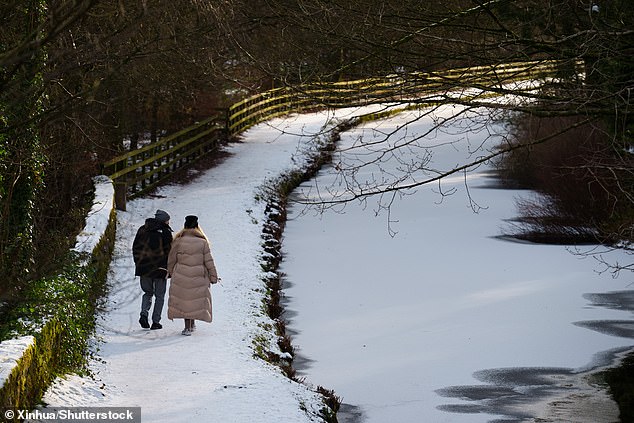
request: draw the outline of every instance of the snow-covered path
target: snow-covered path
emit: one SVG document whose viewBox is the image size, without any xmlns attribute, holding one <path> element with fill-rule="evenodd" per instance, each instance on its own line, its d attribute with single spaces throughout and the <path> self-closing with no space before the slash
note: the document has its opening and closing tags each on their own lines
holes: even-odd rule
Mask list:
<svg viewBox="0 0 634 423">
<path fill-rule="evenodd" d="M 311 382 L 332 389 L 353 407 L 351 416 L 361 409 L 368 421 L 484 421 L 490 418 L 483 410 L 479 414 L 447 413 L 468 389 L 490 390 L 472 375 L 475 370 L 570 368 L 571 375 L 606 363 L 586 360 L 597 351 L 620 351 L 630 340 L 612 339 L 569 324 L 629 318 L 629 310 L 610 310 L 588 303 L 580 294 L 624 290 L 623 281 L 604 280 L 599 284 L 585 282 L 593 269 L 581 272 L 579 261 L 563 248 L 548 246 L 527 253 L 527 245 L 504 243 L 491 237 L 502 220 L 513 215 L 512 199 L 502 190 L 481 190 L 477 183 L 472 187 L 479 203 L 490 208 L 477 215 L 465 203 L 466 194 L 445 198 L 441 208 L 433 198 L 426 201 L 434 210 L 416 207 L 399 209 L 400 237 L 388 240 L 385 224 L 369 223 L 364 232 L 351 222 L 362 219 L 349 207 L 344 214 L 325 214 L 311 222 L 297 219 L 298 210 L 290 210 L 283 270 L 297 286 L 284 286 L 294 344 L 311 365 L 311 372 L 301 369 Z M 288 380 L 278 368 L 254 357 L 253 342 L 268 343 L 270 351 L 277 351 L 272 320 L 265 315 L 262 301 L 266 294 L 260 262 L 265 203 L 255 200 L 261 186 L 305 162 L 307 147 L 321 131 L 340 119 L 371 112 L 378 106 L 290 117 L 261 124 L 243 134 L 243 141 L 226 149 L 232 155 L 212 169 L 198 174 L 189 184 L 164 186 L 154 196 L 128 202 L 128 212 L 118 212 L 117 244 L 111 270 L 107 310 L 99 317 L 97 354 L 91 365 L 95 378 L 73 376 L 55 383 L 43 400 L 52 407 L 97 406 L 142 407 L 142 422 L 318 422 L 323 400 L 311 387 Z M 132 265 L 131 244 L 138 227 L 159 208 L 170 212 L 174 231 L 180 229 L 186 215 L 196 214 L 211 243 L 222 284 L 213 286 L 214 323 L 200 323 L 193 337 L 180 336 L 183 322 L 164 319 L 162 331 L 143 330 L 138 325 L 141 291 Z M 414 137 L 422 131 L 403 122 L 424 122 L 404 115 L 378 124 L 381 136 L 401 128 Z M 517 402 L 514 396 L 508 401 L 524 414 L 533 406 L 536 415 L 554 404 L 569 403 L 568 398 L 547 403 Z M 584 405 L 604 413 L 574 386 L 556 374 L 552 377 Z M 317 291 L 301 298 L 297 295 L 300 280 L 302 290 L 315 283 Z M 340 146 L 354 138 L 361 127 L 343 136 Z M 436 145 L 457 151 L 453 143 L 433 141 Z M 446 184 L 464 184 L 462 177 L 445 180 Z M 472 126 L 458 127 L 459 134 L 474 132 Z M 423 274 L 410 264 L 426 262 Z M 389 296 L 405 301 L 392 306 L 387 302 Z M 315 252 L 328 249 L 330 253 L 315 259 Z M 364 244 L 362 248 L 350 248 L 350 240 Z M 437 392 L 450 392 L 451 404 Z M 345 315 L 352 309 L 362 312 L 357 316 Z M 506 266 L 488 265 L 493 258 Z M 545 360 L 546 353 L 553 355 L 557 361 Z M 452 154 L 447 160 L 450 165 L 457 160 Z M 382 244 L 391 251 L 372 247 Z"/>
<path fill-rule="evenodd" d="M 168 185 L 149 198 L 141 198 L 128 203 L 126 212 L 117 212 L 117 242 L 109 279 L 110 291 L 106 310 L 98 320 L 98 352 L 91 364 L 95 379 L 73 376 L 56 382 L 43 399 L 50 406 L 95 406 L 142 407 L 142 422 L 292 422 L 319 421 L 318 414 L 323 405 L 321 397 L 307 386 L 291 381 L 276 367 L 254 357 L 253 341 L 257 339 L 269 342 L 271 351 L 277 351 L 276 340 L 271 328 L 273 323 L 263 310 L 262 301 L 266 294 L 260 266 L 262 226 L 265 220 L 264 203 L 256 201 L 256 194 L 265 181 L 302 164 L 302 148 L 333 116 L 323 113 L 303 116 L 296 120 L 291 117 L 255 127 L 244 134 L 242 143 L 233 144 L 226 150 L 232 155 L 212 169 L 197 175 L 188 185 Z M 138 323 L 141 292 L 138 279 L 134 275 L 131 247 L 136 230 L 158 208 L 171 213 L 171 225 L 175 231 L 181 229 L 185 215 L 196 214 L 212 245 L 212 250 L 222 282 L 212 288 L 214 319 L 212 324 L 199 323 L 197 332 L 191 338 L 179 335 L 184 322 L 165 319 L 167 303 L 163 311 L 163 330 L 143 330 Z"/>
</svg>

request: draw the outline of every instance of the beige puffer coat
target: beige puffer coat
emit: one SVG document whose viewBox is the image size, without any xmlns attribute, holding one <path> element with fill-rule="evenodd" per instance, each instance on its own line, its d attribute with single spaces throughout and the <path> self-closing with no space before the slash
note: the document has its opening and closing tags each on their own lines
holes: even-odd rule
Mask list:
<svg viewBox="0 0 634 423">
<path fill-rule="evenodd" d="M 207 239 L 201 230 L 195 229 L 184 229 L 176 234 L 172 243 L 168 259 L 168 271 L 171 276 L 168 304 L 168 319 L 180 318 L 200 320 L 208 322 L 212 322 L 212 309 L 210 283 L 217 283 L 217 274 L 214 262 Z"/>
</svg>

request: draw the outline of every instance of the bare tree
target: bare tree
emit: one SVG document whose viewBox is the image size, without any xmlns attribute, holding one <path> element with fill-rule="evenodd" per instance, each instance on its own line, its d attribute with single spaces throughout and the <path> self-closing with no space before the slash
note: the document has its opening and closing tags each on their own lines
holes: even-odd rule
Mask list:
<svg viewBox="0 0 634 423">
<path fill-rule="evenodd" d="M 1 205 L 0 270 L 4 282 L 0 286 L 0 296 L 19 282 L 54 268 L 58 262 L 56 251 L 63 254 L 74 238 L 72 234 L 81 227 L 85 203 L 90 197 L 91 177 L 97 173 L 102 162 L 123 151 L 125 138 L 133 141 L 149 131 L 154 140 L 159 132 L 187 126 L 202 116 L 208 117 L 221 101 L 221 83 L 215 72 L 222 44 L 216 42 L 221 34 L 221 20 L 231 12 L 230 1 L 221 4 L 192 0 L 187 2 L 130 0 L 35 0 L 26 2 L 10 1 L 0 5 L 0 157 L 0 199 Z"/>
<path fill-rule="evenodd" d="M 403 163 L 398 174 L 376 171 L 372 181 L 357 179 L 360 172 L 377 164 L 384 157 L 397 157 L 400 149 L 412 148 L 415 142 L 393 139 L 395 134 L 385 133 L 381 142 L 372 141 L 373 155 L 363 155 L 369 144 L 360 141 L 345 152 L 350 160 L 334 159 L 339 174 L 338 185 L 324 196 L 307 201 L 320 206 L 329 206 L 381 196 L 380 207 L 389 207 L 394 196 L 416 187 L 433 184 L 451 175 L 468 172 L 480 164 L 523 152 L 534 152 L 546 145 L 563 145 L 580 132 L 594 134 L 592 149 L 566 153 L 577 157 L 558 165 L 559 185 L 563 181 L 581 187 L 575 195 L 589 198 L 595 211 L 602 208 L 610 212 L 583 219 L 580 213 L 573 215 L 579 227 L 591 224 L 597 240 L 627 247 L 632 241 L 632 134 L 631 92 L 634 87 L 634 15 L 628 2 L 621 0 L 599 1 L 561 0 L 542 1 L 470 0 L 443 2 L 343 1 L 303 0 L 294 6 L 279 0 L 268 0 L 244 15 L 251 24 L 251 32 L 267 34 L 266 45 L 251 42 L 248 33 L 234 31 L 231 36 L 244 50 L 252 66 L 280 83 L 292 85 L 309 81 L 348 79 L 398 72 L 407 75 L 432 74 L 441 77 L 443 70 L 467 66 L 488 66 L 490 78 L 483 78 L 483 74 L 444 79 L 444 85 L 434 93 L 434 102 L 463 105 L 458 114 L 440 119 L 435 130 L 466 113 L 486 107 L 493 112 L 489 119 L 499 119 L 499 111 L 504 110 L 517 129 L 522 122 L 537 122 L 541 119 L 561 119 L 547 130 L 529 132 L 514 129 L 494 148 L 457 166 L 441 171 L 427 167 L 434 148 L 423 149 L 412 163 Z M 512 83 L 493 71 L 496 65 L 521 61 L 542 61 L 557 60 L 558 74 L 542 81 L 539 89 L 526 89 L 526 85 Z M 511 103 L 487 100 L 481 96 L 456 96 L 455 92 L 474 87 L 500 96 L 509 95 L 522 100 Z M 546 208 L 571 218 L 570 207 L 563 208 L 562 192 L 547 192 Z M 405 98 L 402 103 L 418 102 L 423 106 L 429 104 L 430 96 L 423 95 L 417 99 Z M 266 46 L 287 47 L 283 52 L 272 53 Z M 283 71 L 274 67 L 283 60 L 285 64 Z M 508 167 L 513 161 L 499 162 Z M 423 113 L 434 114 L 433 108 Z"/>
</svg>

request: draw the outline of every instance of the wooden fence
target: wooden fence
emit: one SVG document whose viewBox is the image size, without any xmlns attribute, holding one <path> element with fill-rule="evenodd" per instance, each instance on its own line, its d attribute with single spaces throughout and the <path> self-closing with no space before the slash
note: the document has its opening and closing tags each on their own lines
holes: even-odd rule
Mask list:
<svg viewBox="0 0 634 423">
<path fill-rule="evenodd" d="M 234 104 L 229 108 L 227 127 L 229 134 L 236 134 L 262 121 L 293 112 L 298 112 L 316 108 L 337 108 L 388 102 L 413 100 L 427 94 L 436 93 L 459 87 L 469 88 L 478 87 L 485 89 L 501 88 L 506 84 L 516 81 L 556 75 L 559 71 L 560 63 L 555 61 L 538 61 L 536 62 L 522 62 L 499 65 L 461 68 L 438 72 L 422 72 L 350 81 L 313 84 L 278 88 L 254 95 Z M 579 64 L 575 63 L 575 72 Z"/>
<path fill-rule="evenodd" d="M 515 81 L 556 76 L 561 71 L 562 63 L 554 61 L 536 61 L 453 69 L 441 72 L 413 73 L 350 81 L 312 84 L 277 88 L 251 96 L 230 106 L 226 115 L 212 117 L 204 121 L 163 138 L 156 142 L 119 156 L 104 164 L 103 172 L 115 182 L 117 208 L 125 210 L 126 198 L 137 196 L 154 187 L 175 170 L 192 162 L 215 148 L 225 139 L 241 132 L 258 123 L 281 115 L 315 109 L 348 107 L 375 103 L 412 101 L 423 96 L 459 87 L 470 88 L 480 88 L 488 92 Z M 578 61 L 568 72 L 578 72 L 581 65 Z"/>
<path fill-rule="evenodd" d="M 194 125 L 160 139 L 156 142 L 147 145 L 114 158 L 103 165 L 103 173 L 112 179 L 115 187 L 115 202 L 118 209 L 125 210 L 127 198 L 132 198 L 144 193 L 153 188 L 176 170 L 195 161 L 211 151 L 215 150 L 226 138 L 226 118 L 224 113 L 209 118 Z"/>
</svg>

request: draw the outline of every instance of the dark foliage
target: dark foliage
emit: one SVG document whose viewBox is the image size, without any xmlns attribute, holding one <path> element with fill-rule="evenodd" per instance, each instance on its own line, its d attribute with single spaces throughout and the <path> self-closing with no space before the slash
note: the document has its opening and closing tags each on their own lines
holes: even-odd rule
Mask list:
<svg viewBox="0 0 634 423">
<path fill-rule="evenodd" d="M 613 244 L 623 240 L 632 241 L 630 226 L 634 212 L 634 203 L 631 196 L 634 191 L 634 157 L 624 149 L 613 146 L 609 133 L 600 121 L 587 123 L 540 143 L 534 144 L 536 140 L 546 139 L 561 128 L 572 127 L 586 117 L 573 116 L 569 117 L 550 117 L 516 120 L 512 143 L 519 145 L 526 144 L 526 148 L 519 148 L 506 155 L 499 165 L 505 177 L 519 182 L 522 186 L 537 190 L 543 195 L 533 200 L 523 200 L 519 202 L 520 216 L 518 224 L 520 231 L 516 236 L 541 242 L 575 243 L 598 242 Z"/>
<path fill-rule="evenodd" d="M 614 398 L 619 406 L 621 422 L 629 422 L 634 421 L 634 356 L 631 354 L 623 360 L 619 367 L 609 370 L 604 373 L 604 377 Z"/>
</svg>

